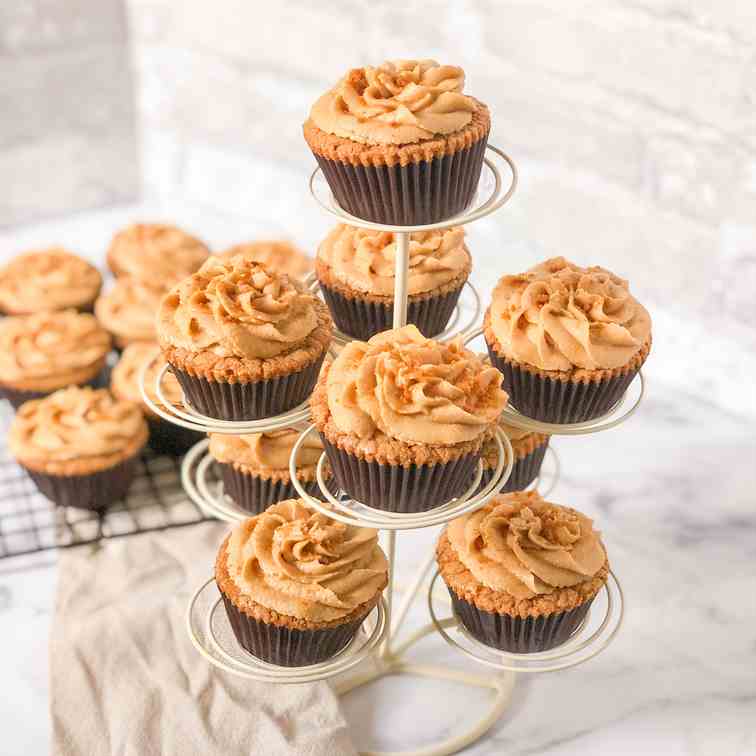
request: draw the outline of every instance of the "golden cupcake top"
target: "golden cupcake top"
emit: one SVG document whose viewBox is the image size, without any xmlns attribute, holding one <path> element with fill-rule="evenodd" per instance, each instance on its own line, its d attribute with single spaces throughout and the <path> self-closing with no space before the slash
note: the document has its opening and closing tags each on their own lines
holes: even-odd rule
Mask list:
<svg viewBox="0 0 756 756">
<path fill-rule="evenodd" d="M 139 407 L 134 403 L 117 399 L 106 389 L 83 388 L 72 386 L 58 391 L 44 398 L 25 402 L 17 411 L 8 433 L 8 444 L 12 454 L 27 464 L 76 461 L 91 457 L 116 454 L 130 447 L 136 438 L 146 435 L 145 421 Z"/>
<path fill-rule="evenodd" d="M 110 382 L 111 391 L 117 398 L 140 404 L 145 412 L 151 412 L 144 403 L 140 388 L 139 381 L 142 370 L 149 364 L 145 376 L 145 388 L 150 399 L 160 407 L 161 403 L 155 391 L 157 375 L 166 363 L 157 344 L 153 342 L 137 342 L 127 346 L 111 373 Z M 163 394 L 171 404 L 181 405 L 183 395 L 179 383 L 173 373 L 169 370 L 164 375 L 161 386 Z"/>
<path fill-rule="evenodd" d="M 110 245 L 107 256 L 109 265 L 117 276 L 131 276 L 157 285 L 171 285 L 194 272 L 203 264 L 210 254 L 208 247 L 199 239 L 172 225 L 139 223 L 130 226 L 115 235 Z"/>
<path fill-rule="evenodd" d="M 242 255 L 251 261 L 258 262 L 279 273 L 283 273 L 299 279 L 307 275 L 313 268 L 313 259 L 290 242 L 283 240 L 261 240 L 253 242 L 241 243 L 233 246 L 218 255 L 226 260 L 238 255 Z"/>
<path fill-rule="evenodd" d="M 263 513 L 238 525 L 228 540 L 226 562 L 228 573 L 242 595 L 269 609 L 286 616 L 313 622 L 326 622 L 340 619 L 374 598 L 387 584 L 388 563 L 378 543 L 377 530 L 342 524 L 306 506 L 302 501 L 292 499 L 273 505 Z"/>
<path fill-rule="evenodd" d="M 318 259 L 329 266 L 331 274 L 335 280 L 357 291 L 386 296 L 393 296 L 395 275 L 396 242 L 394 233 L 355 228 L 341 223 L 333 229 L 319 246 Z M 449 229 L 426 232 L 415 232 L 410 235 L 408 289 L 410 295 L 434 291 L 453 280 L 470 267 L 470 256 L 465 246 L 465 233 L 462 227 L 454 227 Z"/>
<path fill-rule="evenodd" d="M 494 289 L 489 314 L 489 327 L 507 357 L 545 370 L 566 371 L 574 368 L 597 369 L 610 369 L 624 366 L 650 340 L 651 320 L 647 311 L 630 293 L 627 281 L 598 266 L 582 268 L 558 256 L 535 266 L 523 274 L 503 276 Z"/>
<path fill-rule="evenodd" d="M 447 527 L 447 537 L 458 559 L 479 584 L 495 592 L 502 592 L 518 600 L 528 599 L 578 585 L 595 577 L 605 566 L 607 557 L 599 535 L 590 519 L 576 510 L 546 501 L 536 492 L 515 492 L 494 497 L 481 508 L 451 521 Z"/>
<path fill-rule="evenodd" d="M 485 432 L 498 417 L 507 403 L 507 395 L 501 388 L 502 375 L 458 342 L 442 343 L 425 338 L 414 325 L 379 333 L 367 342 L 355 341 L 347 344 L 330 367 L 326 384 L 328 407 L 338 429 L 364 439 L 382 434 L 409 444 L 449 445 L 473 440 Z"/>
<path fill-rule="evenodd" d="M 464 71 L 459 67 L 440 64 L 432 60 L 396 60 L 385 62 L 377 67 L 367 66 L 350 70 L 334 88 L 318 99 L 311 109 L 310 120 L 324 132 L 365 144 L 408 144 L 461 130 L 471 122 L 477 102 L 463 93 L 465 78 Z"/>
<path fill-rule="evenodd" d="M 0 379 L 7 382 L 28 379 L 62 376 L 93 365 L 104 359 L 111 347 L 111 338 L 93 315 L 78 313 L 72 309 L 56 312 L 42 312 L 29 315 L 8 317 L 0 320 Z"/>
<path fill-rule="evenodd" d="M 211 350 L 216 356 L 264 359 L 274 357 L 300 346 L 318 325 L 314 296 L 304 291 L 301 285 L 288 276 L 279 274 L 258 263 L 237 256 L 227 261 L 216 257 L 208 260 L 199 271 L 178 284 L 163 298 L 158 315 L 158 332 L 161 345 L 186 349 L 192 352 Z"/>
<path fill-rule="evenodd" d="M 57 310 L 80 307 L 90 304 L 96 297 L 102 285 L 102 277 L 98 270 L 84 259 L 60 247 L 54 247 L 49 249 L 27 252 L 16 257 L 0 269 L 0 310 L 9 314 L 28 314 L 45 310 Z"/>
<path fill-rule="evenodd" d="M 97 299 L 95 306 L 95 315 L 106 329 L 120 337 L 132 341 L 154 342 L 156 338 L 156 314 L 167 288 L 158 283 L 154 283 L 129 276 L 118 278 L 112 287 Z"/>
<path fill-rule="evenodd" d="M 258 469 L 284 471 L 289 471 L 289 461 L 294 445 L 301 434 L 299 430 L 288 428 L 276 431 L 239 435 L 210 433 L 209 451 L 216 460 L 223 463 Z M 313 434 L 308 434 L 299 451 L 297 462 L 300 468 L 316 465 L 324 449 L 321 440 Z"/>
</svg>

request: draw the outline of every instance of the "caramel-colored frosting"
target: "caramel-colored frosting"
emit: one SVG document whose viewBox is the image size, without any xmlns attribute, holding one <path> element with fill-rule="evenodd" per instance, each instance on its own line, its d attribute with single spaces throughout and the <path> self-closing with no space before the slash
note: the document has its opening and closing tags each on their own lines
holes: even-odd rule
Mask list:
<svg viewBox="0 0 756 756">
<path fill-rule="evenodd" d="M 299 500 L 289 500 L 273 505 L 261 514 L 239 525 L 232 533 L 227 546 L 227 571 L 243 595 L 271 610 L 287 616 L 314 622 L 326 622 L 342 618 L 373 598 L 387 583 L 388 562 L 378 544 L 377 530 L 341 524 L 307 507 Z"/>
<path fill-rule="evenodd" d="M 144 404 L 139 384 L 139 377 L 146 364 L 151 363 L 145 375 L 145 388 L 150 399 L 160 407 L 161 403 L 155 391 L 156 379 L 159 372 L 166 363 L 161 354 L 159 346 L 155 343 L 137 342 L 127 346 L 112 371 L 110 381 L 112 392 L 119 398 L 140 404 Z M 183 396 L 181 388 L 174 374 L 170 370 L 164 375 L 161 386 L 163 394 L 171 404 L 181 405 Z"/>
<path fill-rule="evenodd" d="M 27 252 L 15 258 L 0 270 L 0 310 L 12 314 L 26 314 L 47 310 L 58 310 L 78 307 L 91 303 L 97 295 L 102 283 L 102 276 L 96 268 L 83 259 L 61 248 Z"/>
<path fill-rule="evenodd" d="M 209 349 L 219 356 L 234 356 L 248 359 L 273 357 L 300 346 L 318 324 L 313 296 L 304 292 L 300 284 L 285 275 L 280 275 L 262 265 L 237 256 L 227 261 L 216 257 L 208 260 L 199 271 L 176 286 L 163 298 L 158 315 L 158 330 L 161 343 L 193 351 Z"/>
<path fill-rule="evenodd" d="M 544 370 L 565 371 L 575 367 L 593 370 L 617 368 L 627 364 L 649 338 L 651 330 L 650 316 L 644 307 L 631 296 L 627 282 L 601 267 L 582 268 L 558 256 L 536 266 L 523 274 L 503 276 L 494 289 L 490 311 L 490 326 L 507 356 L 519 362 L 529 364 Z"/>
<path fill-rule="evenodd" d="M 310 115 L 312 122 L 322 131 L 362 143 L 373 144 L 407 144 L 459 131 L 469 124 L 476 106 L 473 99 L 462 94 L 465 80 L 464 71 L 458 67 L 439 64 L 432 60 L 397 60 L 384 62 L 381 66 L 353 69 L 331 90 L 321 97 L 313 106 Z"/>
<path fill-rule="evenodd" d="M 210 255 L 210 251 L 202 241 L 174 226 L 163 224 L 134 224 L 116 234 L 111 243 L 108 256 L 119 275 L 128 275 L 154 284 L 171 285 L 196 271 Z"/>
<path fill-rule="evenodd" d="M 16 413 L 8 435 L 9 446 L 14 456 L 32 464 L 36 460 L 41 462 L 80 460 L 90 457 L 114 454 L 124 450 L 143 431 L 144 421 L 141 411 L 135 403 L 115 399 L 107 389 L 68 387 L 41 399 L 24 403 Z"/>
<path fill-rule="evenodd" d="M 335 227 L 321 244 L 318 250 L 318 257 L 330 267 L 333 277 L 352 289 L 379 295 L 394 295 L 396 241 L 393 233 L 361 229 L 341 224 Z M 464 243 L 465 230 L 459 226 L 445 230 L 414 233 L 410 234 L 409 257 L 408 294 L 415 294 L 433 291 L 457 277 L 469 264 L 469 256 Z"/>
<path fill-rule="evenodd" d="M 260 241 L 238 244 L 221 253 L 218 255 L 226 260 L 241 254 L 250 261 L 262 263 L 267 267 L 277 272 L 289 275 L 299 279 L 303 277 L 313 269 L 313 259 L 307 255 L 290 242 L 283 240 L 262 240 Z"/>
<path fill-rule="evenodd" d="M 545 501 L 537 492 L 515 492 L 494 497 L 480 509 L 455 519 L 448 524 L 447 536 L 458 558 L 479 582 L 492 590 L 504 592 L 518 599 L 526 599 L 552 592 L 556 589 L 574 586 L 595 576 L 606 563 L 605 550 L 591 520 L 575 510 Z"/>
<path fill-rule="evenodd" d="M 500 388 L 502 377 L 498 370 L 484 364 L 481 359 L 457 342 L 445 344 L 425 338 L 414 325 L 374 335 L 368 342 L 354 341 L 346 345 L 329 370 L 327 381 L 328 405 L 335 424 L 342 432 L 355 434 L 361 438 L 369 438 L 379 432 L 406 443 L 448 445 L 473 440 L 486 431 L 499 415 L 507 402 L 507 394 Z"/>
<path fill-rule="evenodd" d="M 8 382 L 26 379 L 39 379 L 62 375 L 92 366 L 107 355 L 111 344 L 110 337 L 93 315 L 79 313 L 72 310 L 55 312 L 43 312 L 30 315 L 9 317 L 0 320 L 0 379 Z"/>
<path fill-rule="evenodd" d="M 291 452 L 302 431 L 291 428 L 268 432 L 239 435 L 211 433 L 209 450 L 212 456 L 220 462 L 257 468 L 288 471 Z M 324 449 L 321 440 L 313 434 L 309 434 L 300 448 L 297 461 L 299 468 L 316 465 Z"/>
<path fill-rule="evenodd" d="M 122 277 L 117 280 L 112 288 L 96 300 L 95 313 L 98 319 L 107 330 L 130 341 L 141 341 L 154 342 L 156 338 L 156 314 L 167 288 L 158 284 L 154 284 L 131 277 Z"/>
</svg>

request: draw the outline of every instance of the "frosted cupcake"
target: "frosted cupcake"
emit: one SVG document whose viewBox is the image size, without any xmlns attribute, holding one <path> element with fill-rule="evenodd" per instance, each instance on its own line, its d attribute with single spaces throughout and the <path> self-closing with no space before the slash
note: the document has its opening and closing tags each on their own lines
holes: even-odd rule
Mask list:
<svg viewBox="0 0 756 756">
<path fill-rule="evenodd" d="M 94 385 L 99 381 L 111 346 L 110 336 L 99 324 L 93 315 L 67 310 L 59 312 L 42 312 L 31 315 L 8 317 L 0 321 L 0 396 L 8 399 L 15 408 L 27 400 L 41 397 L 70 385 Z"/>
<path fill-rule="evenodd" d="M 491 361 L 502 373 L 511 404 L 526 416 L 545 422 L 568 423 L 586 421 L 607 413 L 622 397 L 649 354 L 651 346 L 651 320 L 647 311 L 630 293 L 628 283 L 601 267 L 583 268 L 557 256 L 521 274 L 504 276 L 493 291 L 492 301 L 484 320 L 485 337 Z"/>
<path fill-rule="evenodd" d="M 105 329 L 112 334 L 115 346 L 120 350 L 131 344 L 142 342 L 156 343 L 156 315 L 161 301 L 167 290 L 165 287 L 130 277 L 122 277 L 117 280 L 112 288 L 98 298 L 95 304 L 95 312 L 96 316 Z"/>
<path fill-rule="evenodd" d="M 471 635 L 482 643 L 504 651 L 523 653 L 546 651 L 565 642 L 581 624 L 592 602 L 607 580 L 609 567 L 604 547 L 590 519 L 575 510 L 545 501 L 537 492 L 516 492 L 495 497 L 480 509 L 451 521 L 441 536 L 437 549 L 438 568 L 450 592 L 455 614 Z"/>
<path fill-rule="evenodd" d="M 299 497 L 290 477 L 289 462 L 293 448 L 301 432 L 295 429 L 284 429 L 270 432 L 240 435 L 224 434 L 210 434 L 210 453 L 218 464 L 226 493 L 243 509 L 252 514 L 258 514 L 277 502 Z M 300 448 L 297 461 L 297 475 L 307 493 L 320 499 L 323 497 L 316 479 L 316 466 L 323 451 L 323 446 L 319 439 L 309 434 Z M 332 476 L 328 468 L 326 481 Z"/>
<path fill-rule="evenodd" d="M 23 315 L 43 311 L 73 309 L 83 312 L 90 312 L 102 286 L 102 277 L 98 270 L 84 259 L 58 246 L 49 249 L 27 252 L 16 257 L 0 269 L 0 313 L 10 315 Z"/>
<path fill-rule="evenodd" d="M 250 653 L 267 662 L 284 666 L 304 666 L 326 661 L 341 651 L 354 637 L 370 611 L 375 607 L 388 580 L 387 559 L 378 545 L 377 530 L 344 525 L 310 509 L 298 500 L 288 500 L 274 505 L 263 513 L 238 525 L 222 545 L 216 561 L 215 576 L 232 629 L 240 645 Z"/>
<path fill-rule="evenodd" d="M 462 68 L 439 64 L 432 60 L 394 60 L 379 65 L 353 69 L 315 103 L 304 126 L 304 136 L 319 164 L 339 205 L 353 215 L 374 222 L 396 225 L 415 225 L 435 223 L 459 214 L 471 203 L 477 187 L 490 127 L 490 116 L 486 106 L 464 93 L 465 77 Z"/>
<path fill-rule="evenodd" d="M 320 432 L 337 484 L 352 498 L 374 508 L 397 512 L 415 512 L 431 510 L 461 495 L 469 487 L 486 438 L 506 403 L 506 393 L 500 389 L 501 374 L 458 343 L 443 344 L 427 339 L 412 325 L 375 335 L 367 342 L 354 341 L 346 345 L 332 364 L 324 367 L 311 401 L 313 421 Z"/>
<path fill-rule="evenodd" d="M 319 247 L 316 260 L 316 274 L 337 328 L 353 338 L 366 339 L 392 327 L 396 260 L 396 245 L 394 234 L 338 225 L 328 235 Z M 464 242 L 465 231 L 460 227 L 438 231 L 414 233 L 410 236 L 409 259 L 407 322 L 415 325 L 427 338 L 442 333 L 448 322 L 471 270 L 471 258 Z"/>
<path fill-rule="evenodd" d="M 126 495 L 135 474 L 139 454 L 147 442 L 148 430 L 137 404 L 117 400 L 105 389 L 71 387 L 58 391 L 44 399 L 32 400 L 19 407 L 8 433 L 8 444 L 10 452 L 27 472 L 43 494 L 57 505 L 99 510 L 106 508 Z"/>
<path fill-rule="evenodd" d="M 253 242 L 241 243 L 233 246 L 218 255 L 226 260 L 241 254 L 247 259 L 254 262 L 258 262 L 279 273 L 283 273 L 298 279 L 304 278 L 313 268 L 313 259 L 290 242 L 283 240 L 262 240 Z"/>
<path fill-rule="evenodd" d="M 213 257 L 196 273 L 175 286 L 163 299 L 158 313 L 158 336 L 164 355 L 181 385 L 188 403 L 202 414 L 225 420 L 251 420 L 265 418 L 288 411 L 303 402 L 312 390 L 332 337 L 332 322 L 326 306 L 290 277 L 279 274 L 241 256 L 226 260 Z"/>
<path fill-rule="evenodd" d="M 129 276 L 156 285 L 170 286 L 196 271 L 209 258 L 210 250 L 202 241 L 173 225 L 150 223 L 138 223 L 130 226 L 115 235 L 107 252 L 107 262 L 110 269 L 116 277 Z"/>
<path fill-rule="evenodd" d="M 127 346 L 111 373 L 110 380 L 111 393 L 119 399 L 132 402 L 140 406 L 148 424 L 150 434 L 149 445 L 156 453 L 177 456 L 183 455 L 195 444 L 206 437 L 204 433 L 188 429 L 164 419 L 145 403 L 140 390 L 139 377 L 146 364 L 151 363 L 145 375 L 145 388 L 150 399 L 159 407 L 163 406 L 155 390 L 157 375 L 166 363 L 161 355 L 159 346 L 154 343 L 138 342 Z M 182 391 L 175 376 L 169 371 L 164 374 L 161 387 L 164 397 L 171 403 L 180 407 L 182 403 Z"/>
</svg>

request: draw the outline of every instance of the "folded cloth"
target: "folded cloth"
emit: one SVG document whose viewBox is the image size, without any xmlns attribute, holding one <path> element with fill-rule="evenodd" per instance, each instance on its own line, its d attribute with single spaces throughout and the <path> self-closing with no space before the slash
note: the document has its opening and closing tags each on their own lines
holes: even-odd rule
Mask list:
<svg viewBox="0 0 756 756">
<path fill-rule="evenodd" d="M 213 522 L 198 525 L 108 541 L 96 552 L 83 548 L 65 550 L 60 556 L 58 597 L 51 629 L 50 652 L 51 703 L 53 753 L 63 756 L 169 756 L 174 755 L 231 756 L 354 756 L 355 751 L 333 692 L 326 683 L 299 685 L 260 684 L 216 669 L 193 648 L 185 628 L 185 611 L 192 592 L 211 575 L 216 550 L 228 527 Z"/>
</svg>

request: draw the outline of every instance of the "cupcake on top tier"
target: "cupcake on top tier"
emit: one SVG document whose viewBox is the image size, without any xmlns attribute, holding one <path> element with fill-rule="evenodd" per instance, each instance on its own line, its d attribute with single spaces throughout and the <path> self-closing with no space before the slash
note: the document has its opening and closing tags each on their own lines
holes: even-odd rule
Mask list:
<svg viewBox="0 0 756 756">
<path fill-rule="evenodd" d="M 123 349 L 130 344 L 141 342 L 156 342 L 157 337 L 155 319 L 162 298 L 167 291 L 167 287 L 128 276 L 117 279 L 113 287 L 97 299 L 95 306 L 96 316 L 105 329 L 112 334 L 115 346 L 119 349 Z"/>
<path fill-rule="evenodd" d="M 304 125 L 304 135 L 341 207 L 353 215 L 374 222 L 397 225 L 418 225 L 439 222 L 461 212 L 471 203 L 477 187 L 490 126 L 490 116 L 486 106 L 464 93 L 465 76 L 462 68 L 439 64 L 432 60 L 397 60 L 350 70 L 333 88 L 318 99 Z"/>
<path fill-rule="evenodd" d="M 93 315 L 66 310 L 58 312 L 42 312 L 31 315 L 8 317 L 0 321 L 0 395 L 7 399 L 16 407 L 27 400 L 44 396 L 66 386 L 94 383 L 99 379 L 111 346 L 110 336 L 99 324 Z"/>
<path fill-rule="evenodd" d="M 240 435 L 210 433 L 209 451 L 218 464 L 226 493 L 243 509 L 252 514 L 258 514 L 279 501 L 299 497 L 291 480 L 289 462 L 294 445 L 301 432 L 292 428 L 269 432 Z M 319 439 L 309 434 L 300 448 L 297 460 L 297 476 L 308 493 L 318 498 L 322 498 L 316 477 L 316 466 L 323 451 L 323 446 Z M 330 479 L 330 468 L 326 473 L 326 480 Z"/>
<path fill-rule="evenodd" d="M 511 475 L 500 492 L 504 493 L 524 490 L 538 477 L 550 439 L 549 435 L 538 433 L 534 433 L 506 424 L 500 420 L 498 425 L 504 432 L 511 443 L 514 455 L 514 460 Z M 483 474 L 481 480 L 481 489 L 490 482 L 498 463 L 498 447 L 492 433 L 483 446 L 482 454 Z"/>
<path fill-rule="evenodd" d="M 526 416 L 545 422 L 566 423 L 586 421 L 608 412 L 623 395 L 649 354 L 651 343 L 651 320 L 647 311 L 630 293 L 627 281 L 600 267 L 582 268 L 559 256 L 535 266 L 523 274 L 504 276 L 493 291 L 492 302 L 484 318 L 485 336 L 491 361 L 504 374 L 504 386 L 510 395 L 511 404 Z"/>
<path fill-rule="evenodd" d="M 174 226 L 163 224 L 134 224 L 121 231 L 114 236 L 107 253 L 108 266 L 115 276 L 130 276 L 157 285 L 172 285 L 198 269 L 210 255 L 210 250 L 202 241 Z"/>
<path fill-rule="evenodd" d="M 393 233 L 354 228 L 346 225 L 337 225 L 319 246 L 316 261 L 316 274 L 338 330 L 355 338 L 366 339 L 392 326 L 396 257 L 396 242 Z M 449 320 L 471 269 L 471 258 L 464 242 L 464 231 L 461 226 L 439 231 L 411 233 L 409 247 L 409 261 L 407 322 L 416 325 L 425 336 L 432 337 L 442 332 Z"/>
<path fill-rule="evenodd" d="M 441 536 L 437 549 L 438 568 L 450 592 L 455 614 L 472 636 L 486 645 L 509 652 L 524 653 L 544 651 L 564 643 L 580 625 L 595 597 L 607 581 L 609 567 L 605 550 L 591 520 L 575 510 L 548 502 L 535 492 L 516 492 L 495 497 L 481 508 L 451 521 Z"/>
<path fill-rule="evenodd" d="M 159 372 L 166 363 L 156 343 L 136 342 L 126 347 L 111 373 L 110 380 L 110 390 L 116 398 L 138 404 L 145 416 L 150 432 L 149 444 L 154 451 L 160 454 L 179 456 L 205 437 L 204 433 L 189 429 L 166 420 L 158 415 L 144 402 L 139 385 L 139 377 L 146 364 L 151 364 L 145 375 L 145 388 L 150 399 L 158 406 L 162 405 L 155 391 L 156 379 Z M 171 372 L 167 370 L 161 384 L 163 395 L 170 403 L 181 406 L 183 394 L 177 380 Z"/>
<path fill-rule="evenodd" d="M 58 505 L 100 510 L 125 497 L 133 479 L 139 454 L 147 442 L 148 430 L 137 404 L 117 400 L 105 389 L 70 387 L 56 392 L 45 398 L 26 402 L 19 408 L 9 429 L 8 442 L 10 452 L 27 472 L 44 495 Z"/>
<path fill-rule="evenodd" d="M 347 344 L 333 363 L 324 367 L 311 401 L 313 420 L 320 433 L 338 485 L 351 497 L 371 507 L 398 512 L 415 512 L 433 509 L 464 493 L 470 485 L 485 438 L 506 404 L 506 393 L 500 389 L 501 374 L 458 343 L 443 344 L 427 339 L 412 325 L 375 335 L 367 342 L 356 341 Z"/>
<path fill-rule="evenodd" d="M 102 285 L 102 277 L 98 270 L 86 261 L 62 248 L 55 247 L 50 249 L 28 252 L 16 257 L 0 269 L 0 313 L 10 315 L 24 315 L 49 310 L 75 309 L 84 312 L 91 312 Z"/>
<path fill-rule="evenodd" d="M 282 413 L 297 406 L 309 396 L 331 339 L 332 325 L 327 307 L 319 299 L 304 291 L 302 285 L 259 264 L 238 256 L 228 260 L 212 257 L 194 274 L 173 288 L 163 299 L 158 313 L 158 335 L 163 352 L 192 407 L 205 415 L 226 420 L 254 420 Z"/>
<path fill-rule="evenodd" d="M 299 666 L 315 664 L 332 658 L 350 642 L 371 610 L 375 607 L 388 580 L 388 565 L 374 530 L 339 523 L 307 507 L 299 500 L 288 500 L 274 505 L 265 512 L 238 525 L 222 544 L 216 560 L 215 577 L 233 631 L 241 647 L 264 661 L 284 666 Z"/>
<path fill-rule="evenodd" d="M 298 279 L 304 278 L 313 268 L 313 259 L 307 255 L 290 242 L 283 240 L 261 240 L 255 242 L 241 243 L 233 246 L 218 255 L 226 260 L 241 254 L 252 262 L 258 262 L 279 273 L 283 273 Z"/>
</svg>

